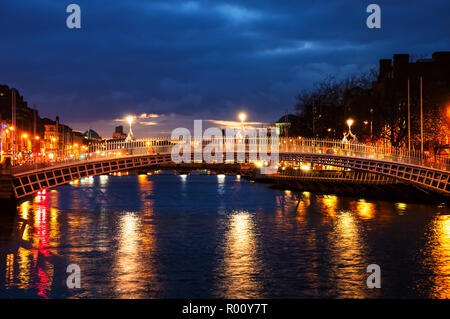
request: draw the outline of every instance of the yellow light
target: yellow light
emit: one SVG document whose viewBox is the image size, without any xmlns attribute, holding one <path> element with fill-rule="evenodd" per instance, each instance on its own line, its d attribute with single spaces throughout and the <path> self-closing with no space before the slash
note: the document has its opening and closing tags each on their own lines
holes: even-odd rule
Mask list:
<svg viewBox="0 0 450 319">
<path fill-rule="evenodd" d="M 304 171 L 308 171 L 312 168 L 308 165 L 301 165 L 300 169 Z"/>
<path fill-rule="evenodd" d="M 263 166 L 263 162 L 261 161 L 255 161 L 254 163 L 256 167 L 262 168 L 261 167 Z"/>
<path fill-rule="evenodd" d="M 133 122 L 133 117 L 132 116 L 128 116 L 127 119 L 128 123 L 131 125 Z"/>
<path fill-rule="evenodd" d="M 55 142 L 56 140 L 56 138 L 52 138 L 52 141 Z"/>
<path fill-rule="evenodd" d="M 9 127 L 10 130 L 13 131 L 14 130 L 14 126 Z"/>
<path fill-rule="evenodd" d="M 347 124 L 350 128 L 354 122 L 353 119 L 349 119 L 347 120 Z"/>
<path fill-rule="evenodd" d="M 27 134 L 23 134 L 22 136 L 23 138 L 27 138 L 29 136 Z"/>
<path fill-rule="evenodd" d="M 74 144 L 75 147 L 78 147 L 78 144 Z"/>
<path fill-rule="evenodd" d="M 247 116 L 245 113 L 240 113 L 239 116 L 240 121 L 243 122 L 246 120 Z"/>
<path fill-rule="evenodd" d="M 39 136 L 35 136 L 35 139 L 38 140 L 41 138 Z"/>
</svg>

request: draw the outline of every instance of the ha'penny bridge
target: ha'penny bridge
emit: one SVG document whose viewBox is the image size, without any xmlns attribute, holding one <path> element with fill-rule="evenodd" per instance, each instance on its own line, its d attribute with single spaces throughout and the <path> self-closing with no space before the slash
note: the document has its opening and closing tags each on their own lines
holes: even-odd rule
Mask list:
<svg viewBox="0 0 450 319">
<path fill-rule="evenodd" d="M 344 143 L 340 141 L 297 138 L 280 138 L 277 142 L 279 146 L 279 166 L 282 178 L 292 178 L 292 174 L 283 174 L 281 170 L 285 164 L 294 164 L 298 165 L 313 164 L 344 169 L 353 173 L 339 173 L 323 175 L 308 171 L 297 174 L 296 178 L 305 179 L 330 179 L 336 182 L 351 180 L 355 183 L 364 183 L 390 181 L 409 184 L 428 192 L 446 196 L 450 195 L 450 162 L 448 158 L 435 155 L 429 156 L 399 148 L 387 147 L 358 143 Z M 172 161 L 172 149 L 179 141 L 160 138 L 134 140 L 129 142 L 111 140 L 92 144 L 86 152 L 77 158 L 57 153 L 53 160 L 39 161 L 15 166 L 2 170 L 0 177 L 0 193 L 2 198 L 20 199 L 47 188 L 56 187 L 85 177 L 110 174 L 118 172 L 144 168 L 151 168 L 160 165 L 175 165 Z M 230 147 L 236 152 L 231 160 L 225 155 L 225 149 L 229 150 L 230 145 L 220 145 L 218 149 L 224 160 L 220 165 L 242 163 L 261 166 L 272 164 L 260 160 L 258 153 L 254 154 L 254 149 L 259 150 L 262 144 L 266 143 L 264 149 L 270 150 L 271 141 L 254 138 L 247 139 L 240 149 L 236 143 Z M 202 160 L 193 157 L 194 163 L 201 164 Z M 210 141 L 203 140 L 202 144 L 204 148 Z M 192 150 L 199 146 L 192 145 Z"/>
</svg>

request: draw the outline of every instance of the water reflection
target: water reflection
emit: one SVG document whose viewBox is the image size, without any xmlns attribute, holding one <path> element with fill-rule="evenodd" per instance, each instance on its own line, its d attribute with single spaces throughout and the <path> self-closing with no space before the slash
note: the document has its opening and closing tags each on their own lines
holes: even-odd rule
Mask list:
<svg viewBox="0 0 450 319">
<path fill-rule="evenodd" d="M 37 297 L 47 298 L 51 296 L 51 286 L 55 271 L 53 262 L 55 251 L 51 247 L 57 243 L 59 235 L 59 226 L 57 216 L 57 210 L 53 208 L 49 208 L 48 192 L 45 190 L 40 192 L 34 197 L 32 206 L 29 200 L 24 202 L 18 207 L 17 218 L 13 234 L 8 244 L 10 253 L 7 253 L 5 287 L 7 289 L 18 289 L 33 290 Z"/>
<path fill-rule="evenodd" d="M 353 212 L 349 211 L 341 211 L 336 216 L 333 232 L 329 234 L 329 244 L 331 263 L 330 278 L 334 284 L 332 295 L 343 298 L 359 298 L 364 297 L 367 290 L 365 284 L 365 280 L 367 276 L 365 272 L 366 268 L 369 264 L 365 255 L 366 249 L 365 244 L 361 236 L 358 222 Z"/>
<path fill-rule="evenodd" d="M 223 278 L 220 284 L 220 297 L 227 298 L 263 298 L 263 291 L 261 283 L 258 277 L 261 271 L 261 265 L 258 256 L 258 249 L 257 236 L 255 232 L 255 226 L 252 215 L 248 212 L 244 211 L 240 211 L 232 213 L 229 217 L 224 243 L 224 250 L 223 262 L 219 273 L 223 273 Z"/>
<path fill-rule="evenodd" d="M 326 215 L 327 216 L 332 218 L 336 216 L 336 211 L 338 203 L 338 199 L 337 196 L 333 195 L 324 195 L 322 199 L 323 204 L 323 208 L 322 213 Z"/>
<path fill-rule="evenodd" d="M 440 215 L 433 221 L 430 228 L 431 228 L 432 237 L 427 246 L 427 250 L 430 256 L 428 261 L 426 258 L 425 263 L 432 269 L 433 273 L 431 276 L 433 283 L 431 286 L 430 297 L 435 298 L 442 298 L 446 299 L 450 298 L 450 215 Z"/>
<path fill-rule="evenodd" d="M 374 203 L 367 202 L 366 200 L 362 199 L 361 199 L 356 202 L 356 211 L 358 215 L 361 219 L 373 219 L 375 216 L 375 209 L 376 207 Z"/>
<path fill-rule="evenodd" d="M 450 298 L 450 217 L 448 208 L 441 206 L 395 203 L 271 189 L 261 184 L 252 184 L 243 178 L 237 184 L 235 178 L 212 176 L 194 176 L 184 179 L 174 175 L 104 176 L 41 192 L 32 199 L 21 203 L 10 227 L 0 222 L 0 297 L 10 296 L 50 298 L 59 297 L 141 298 L 187 296 L 242 298 L 281 297 L 421 297 Z M 366 266 L 372 263 L 381 264 L 383 282 L 381 291 L 368 290 L 366 286 Z M 80 264 L 82 272 L 82 290 L 65 290 L 66 268 L 69 263 Z"/>
<path fill-rule="evenodd" d="M 396 203 L 395 206 L 397 211 L 400 215 L 404 215 L 402 214 L 406 213 L 407 209 L 407 204 L 405 203 Z"/>
<path fill-rule="evenodd" d="M 113 271 L 114 276 L 113 280 L 117 298 L 143 298 L 146 296 L 142 293 L 144 289 L 143 283 L 140 276 L 141 274 L 140 270 L 139 241 L 138 225 L 139 221 L 138 217 L 133 213 L 127 213 L 121 217 L 119 228 L 119 245 L 116 254 L 116 264 Z"/>
</svg>

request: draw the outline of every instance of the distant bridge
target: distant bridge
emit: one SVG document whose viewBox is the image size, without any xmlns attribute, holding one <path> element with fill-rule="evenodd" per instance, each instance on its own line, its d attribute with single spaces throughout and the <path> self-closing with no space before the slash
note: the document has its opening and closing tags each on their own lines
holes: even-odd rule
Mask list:
<svg viewBox="0 0 450 319">
<path fill-rule="evenodd" d="M 312 163 L 377 174 L 439 193 L 446 196 L 450 195 L 450 162 L 448 158 L 437 156 L 426 156 L 403 149 L 358 143 L 344 143 L 340 141 L 297 138 L 279 138 L 279 162 Z M 86 177 L 100 175 L 163 164 L 172 163 L 171 154 L 172 147 L 178 142 L 168 139 L 143 139 L 130 142 L 109 141 L 97 143 L 90 146 L 88 151 L 83 159 L 74 159 L 63 154 L 54 157 L 58 160 L 36 162 L 2 171 L 0 192 L 5 195 L 5 184 L 12 184 L 12 193 L 15 198 L 21 198 L 32 194 L 42 189 L 53 187 Z M 270 143 L 271 141 L 253 138 L 245 140 L 245 162 L 250 162 L 255 144 L 257 148 L 263 143 Z M 236 153 L 234 159 L 225 163 L 237 163 L 238 157 Z M 210 141 L 203 140 L 203 145 L 207 145 Z"/>
</svg>

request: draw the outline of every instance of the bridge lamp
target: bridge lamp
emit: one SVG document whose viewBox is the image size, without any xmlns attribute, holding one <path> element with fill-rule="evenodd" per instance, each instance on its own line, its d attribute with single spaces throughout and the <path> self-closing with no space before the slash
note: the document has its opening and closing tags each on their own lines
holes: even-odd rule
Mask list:
<svg viewBox="0 0 450 319">
<path fill-rule="evenodd" d="M 133 117 L 132 116 L 128 116 L 127 119 L 128 122 L 130 126 L 131 126 L 131 125 L 133 122 Z"/>
<path fill-rule="evenodd" d="M 129 128 L 129 133 L 127 137 L 126 142 L 133 140 L 134 138 L 133 139 L 132 125 L 134 118 L 133 116 L 128 116 L 126 119 L 129 124 L 130 130 Z"/>
<path fill-rule="evenodd" d="M 353 119 L 348 119 L 347 122 L 346 122 L 349 128 L 349 132 L 351 136 L 351 127 L 354 122 Z"/>
<path fill-rule="evenodd" d="M 347 122 L 346 122 L 349 127 L 349 130 L 354 122 L 353 119 L 348 119 Z"/>
<path fill-rule="evenodd" d="M 248 116 L 244 113 L 240 113 L 239 116 L 239 118 L 241 122 L 242 126 L 244 126 L 244 123 L 247 117 Z"/>
<path fill-rule="evenodd" d="M 310 171 L 311 169 L 310 165 L 306 165 L 304 164 L 300 166 L 300 169 L 303 171 Z"/>
</svg>

